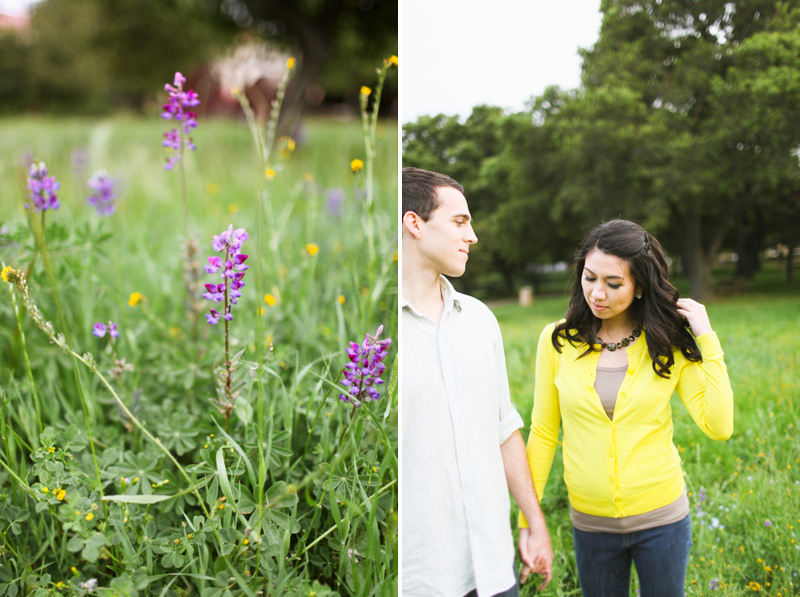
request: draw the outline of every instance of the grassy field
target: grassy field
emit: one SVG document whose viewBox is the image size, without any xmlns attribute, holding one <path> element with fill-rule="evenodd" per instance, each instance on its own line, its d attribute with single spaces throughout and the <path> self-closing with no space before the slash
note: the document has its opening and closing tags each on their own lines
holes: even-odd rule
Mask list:
<svg viewBox="0 0 800 597">
<path fill-rule="evenodd" d="M 373 207 L 367 208 L 367 160 L 360 121 L 317 120 L 304 123 L 292 143 L 281 141 L 267 165 L 260 161 L 245 122 L 201 121 L 193 136 L 197 149 L 184 157 L 189 217 L 185 219 L 179 170 L 165 171 L 162 134 L 172 126 L 156 116 L 151 119 L 120 117 L 104 120 L 29 118 L 0 120 L 0 261 L 27 275 L 31 298 L 74 353 L 65 352 L 35 325 L 20 293 L 4 282 L 0 290 L 0 594 L 84 594 L 96 585 L 96 594 L 228 595 L 232 594 L 389 595 L 397 593 L 397 399 L 390 377 L 397 350 L 390 346 L 380 399 L 358 408 L 338 400 L 347 347 L 384 326 L 381 338 L 397 339 L 397 125 L 392 121 L 377 123 Z M 204 284 L 221 281 L 204 271 L 212 240 L 230 225 L 248 230 L 246 283 L 230 324 L 230 358 L 239 366 L 227 391 L 216 382 L 226 371 L 224 320 L 210 327 L 203 316 L 213 304 L 201 298 Z M 26 161 L 41 159 L 60 183 L 60 209 L 46 212 L 44 245 L 35 241 L 39 215 L 30 222 L 23 207 Z M 97 169 L 105 169 L 116 179 L 117 214 L 100 218 L 87 203 L 87 179 Z M 95 322 L 116 322 L 120 336 L 112 343 L 91 333 Z M 211 401 L 237 394 L 229 422 Z M 363 159 L 366 168 L 354 174 L 350 160 Z"/>
<path fill-rule="evenodd" d="M 672 399 L 676 443 L 682 456 L 691 507 L 694 546 L 689 560 L 687 595 L 737 595 L 764 594 L 784 597 L 800 594 L 800 446 L 797 427 L 800 408 L 800 344 L 797 333 L 800 310 L 800 290 L 787 288 L 774 264 L 768 264 L 746 294 L 718 299 L 707 304 L 710 319 L 721 340 L 735 396 L 735 430 L 732 438 L 724 443 L 711 441 L 696 427 L 677 396 Z M 567 300 L 558 297 L 538 298 L 531 308 L 503 304 L 493 307 L 503 333 L 512 397 L 526 424 L 523 437 L 529 434 L 536 345 L 542 326 L 563 316 Z M 554 578 L 545 595 L 580 595 L 573 546 L 567 494 L 563 479 L 563 465 L 559 448 L 542 501 L 555 551 Z M 535 594 L 532 582 L 522 594 Z"/>
</svg>

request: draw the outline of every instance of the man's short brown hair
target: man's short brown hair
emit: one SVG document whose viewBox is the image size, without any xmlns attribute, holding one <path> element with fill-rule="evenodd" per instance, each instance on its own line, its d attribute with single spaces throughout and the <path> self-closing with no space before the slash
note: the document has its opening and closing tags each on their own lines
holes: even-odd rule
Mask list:
<svg viewBox="0 0 800 597">
<path fill-rule="evenodd" d="M 447 175 L 412 167 L 407 167 L 402 170 L 402 196 L 403 216 L 410 210 L 421 217 L 423 221 L 428 221 L 432 213 L 439 205 L 436 187 L 452 187 L 463 193 L 464 189 L 457 181 Z"/>
</svg>

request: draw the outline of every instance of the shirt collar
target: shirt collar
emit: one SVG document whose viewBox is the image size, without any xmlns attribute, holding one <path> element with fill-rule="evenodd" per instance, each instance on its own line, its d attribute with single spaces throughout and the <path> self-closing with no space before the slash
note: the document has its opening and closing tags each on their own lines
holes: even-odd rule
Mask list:
<svg viewBox="0 0 800 597">
<path fill-rule="evenodd" d="M 444 314 L 453 308 L 457 311 L 461 313 L 462 305 L 457 293 L 448 279 L 441 274 L 439 277 L 439 284 L 444 303 Z M 414 307 L 405 297 L 401 296 L 400 306 L 402 310 L 408 309 L 418 315 L 417 311 Z"/>
</svg>

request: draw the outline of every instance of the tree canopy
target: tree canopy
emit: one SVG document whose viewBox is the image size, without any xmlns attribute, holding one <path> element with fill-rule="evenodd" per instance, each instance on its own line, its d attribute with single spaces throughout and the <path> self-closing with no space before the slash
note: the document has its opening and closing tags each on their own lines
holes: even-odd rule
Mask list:
<svg viewBox="0 0 800 597">
<path fill-rule="evenodd" d="M 477 221 L 487 221 L 483 249 L 490 256 L 484 267 L 467 269 L 472 278 L 488 270 L 502 273 L 512 291 L 512 278 L 536 281 L 535 274 L 545 263 L 569 259 L 584 234 L 602 220 L 620 216 L 638 221 L 658 237 L 688 277 L 693 297 L 705 297 L 713 292 L 711 269 L 719 252 L 725 249 L 739 253 L 738 274 L 749 277 L 758 266 L 758 253 L 769 243 L 798 244 L 800 118 L 800 11 L 787 2 L 751 0 L 737 2 L 658 0 L 603 0 L 603 24 L 596 45 L 583 51 L 582 89 L 566 91 L 554 87 L 531 99 L 525 112 L 511 114 L 480 105 L 464 123 L 443 115 L 422 118 L 404 129 L 404 164 L 446 172 L 463 183 Z"/>
</svg>

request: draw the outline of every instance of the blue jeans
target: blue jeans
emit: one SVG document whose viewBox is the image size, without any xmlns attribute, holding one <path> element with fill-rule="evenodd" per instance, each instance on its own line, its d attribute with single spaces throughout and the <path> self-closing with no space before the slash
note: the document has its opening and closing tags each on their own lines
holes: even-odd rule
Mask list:
<svg viewBox="0 0 800 597">
<path fill-rule="evenodd" d="M 630 593 L 631 562 L 636 566 L 642 597 L 683 597 L 689 551 L 692 544 L 690 517 L 677 522 L 636 532 L 622 534 L 595 532 L 585 532 L 574 528 L 574 539 L 579 579 L 584 597 L 628 597 Z"/>
</svg>

